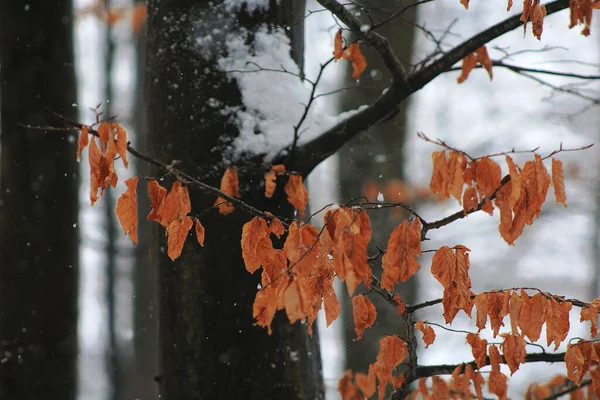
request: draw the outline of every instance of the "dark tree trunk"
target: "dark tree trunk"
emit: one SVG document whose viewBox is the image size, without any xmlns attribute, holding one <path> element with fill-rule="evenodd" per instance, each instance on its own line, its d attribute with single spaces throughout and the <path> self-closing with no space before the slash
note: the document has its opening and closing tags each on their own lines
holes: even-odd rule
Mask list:
<svg viewBox="0 0 600 400">
<path fill-rule="evenodd" d="M 166 255 L 164 231 L 156 233 L 156 257 L 158 261 L 160 355 L 161 359 L 160 392 L 164 399 L 323 399 L 323 391 L 317 335 L 308 336 L 306 326 L 298 323 L 291 325 L 284 314 L 278 314 L 274 322 L 274 333 L 269 337 L 265 329 L 253 326 L 252 305 L 259 281 L 258 273 L 253 276 L 246 271 L 241 257 L 240 242 L 242 225 L 251 218 L 239 210 L 226 217 L 210 210 L 199 215 L 206 230 L 206 246 L 202 248 L 190 237 L 179 260 L 171 262 Z M 249 15 L 244 9 L 233 13 L 223 11 L 224 4 L 215 6 L 211 1 L 150 1 L 147 50 L 147 80 L 150 142 L 154 155 L 168 162 L 177 160 L 180 168 L 214 186 L 218 186 L 228 161 L 224 157 L 227 146 L 238 133 L 238 128 L 221 110 L 210 106 L 216 102 L 231 107 L 242 105 L 241 95 L 235 80 L 229 80 L 216 64 L 218 58 L 223 54 L 225 35 L 246 28 L 251 42 L 254 31 L 264 24 L 274 30 L 285 14 L 272 0 L 269 11 L 258 10 Z M 292 211 L 281 194 L 268 201 L 263 197 L 261 162 L 246 161 L 240 175 L 244 200 L 263 210 L 268 210 L 278 215 L 291 215 Z M 191 190 L 193 213 L 197 215 L 213 205 L 215 199 Z M 210 34 L 214 45 L 210 53 L 201 53 L 194 47 L 195 39 Z"/>
<path fill-rule="evenodd" d="M 158 391 L 154 378 L 158 373 L 158 347 L 155 290 L 156 286 L 155 271 L 153 267 L 151 247 L 153 232 L 151 225 L 141 223 L 138 232 L 139 242 L 135 254 L 135 267 L 133 276 L 134 296 L 134 362 L 135 376 L 133 382 L 135 387 L 134 398 L 147 399 L 153 399 L 157 397 Z M 135 114 L 135 139 L 136 147 L 143 151 L 148 153 L 148 139 L 147 134 L 144 80 L 146 45 L 146 32 L 145 27 L 136 37 L 137 60 L 138 64 L 137 71 Z M 150 203 L 148 195 L 138 190 L 138 206 L 139 220 L 143 221 L 147 215 L 150 208 Z M 152 172 L 147 164 L 136 161 L 135 166 L 137 173 L 143 176 L 150 176 Z"/>
<path fill-rule="evenodd" d="M 364 190 L 369 185 L 376 185 L 383 193 L 385 187 L 391 183 L 404 180 L 404 146 L 406 135 L 406 102 L 404 102 L 395 117 L 386 123 L 375 126 L 346 144 L 339 153 L 340 171 L 340 183 L 342 202 L 366 194 Z M 399 334 L 405 330 L 403 322 L 397 315 L 396 310 L 392 308 L 379 296 L 371 296 L 378 312 L 378 317 L 373 327 L 366 330 L 362 340 L 355 342 L 356 334 L 351 323 L 345 323 L 346 367 L 355 371 L 367 372 L 368 364 L 374 362 L 379 350 L 379 338 L 391 332 Z M 389 83 L 390 77 L 386 67 L 378 54 L 363 45 L 363 50 L 369 62 L 367 69 L 362 76 L 358 88 L 349 90 L 340 98 L 340 111 L 356 108 L 361 105 L 372 103 Z M 378 251 L 375 246 L 385 249 L 390 232 L 408 216 L 397 209 L 383 209 L 370 213 L 373 231 L 370 249 L 370 254 L 374 254 Z M 407 67 L 410 60 L 415 29 L 409 24 L 391 24 L 380 27 L 377 31 L 388 39 L 398 57 Z M 370 16 L 378 21 L 401 9 L 405 6 L 404 2 L 391 2 L 384 0 L 357 1 L 371 10 Z M 405 303 L 412 303 L 415 296 L 415 279 L 398 286 L 398 292 Z M 342 308 L 345 321 L 352 322 L 352 307 L 347 297 L 342 297 L 346 302 Z M 355 84 L 351 77 L 351 68 L 348 62 L 347 87 Z M 405 19 L 414 20 L 414 12 L 405 12 Z M 374 269 L 375 276 L 381 276 L 381 269 Z M 377 200 L 370 197 L 371 202 Z M 393 201 L 387 197 L 385 201 Z M 365 18 L 367 25 L 369 20 Z"/>
<path fill-rule="evenodd" d="M 25 400 L 54 398 L 67 400 L 75 398 L 76 391 L 78 242 L 77 220 L 78 204 L 78 177 L 74 143 L 70 143 L 65 132 L 25 129 L 16 124 L 48 125 L 44 112 L 45 107 L 70 116 L 76 110 L 72 105 L 76 98 L 72 37 L 72 2 L 65 0 L 58 2 L 34 2 L 4 1 L 0 3 L 0 98 L 1 102 L 0 203 L 0 335 L 3 358 L 0 370 L 0 398 Z"/>
</svg>

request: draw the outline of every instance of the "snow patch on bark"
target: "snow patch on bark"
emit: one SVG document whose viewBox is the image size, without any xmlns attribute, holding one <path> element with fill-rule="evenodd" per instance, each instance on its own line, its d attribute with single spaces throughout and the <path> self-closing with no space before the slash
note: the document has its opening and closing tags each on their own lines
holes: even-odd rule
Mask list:
<svg viewBox="0 0 600 400">
<path fill-rule="evenodd" d="M 243 107 L 228 107 L 222 111 L 232 117 L 241 132 L 232 145 L 232 158 L 244 154 L 265 154 L 268 161 L 285 150 L 293 142 L 295 126 L 299 123 L 310 98 L 311 86 L 300 78 L 300 70 L 290 55 L 290 40 L 283 31 L 269 31 L 265 25 L 255 33 L 252 41 L 248 40 L 250 34 L 245 30 L 227 35 L 226 43 L 226 56 L 217 61 L 219 66 L 230 78 L 235 79 L 242 94 Z M 352 113 L 348 112 L 338 116 L 331 116 L 324 113 L 321 107 L 316 107 L 314 103 L 299 130 L 299 145 L 314 138 L 324 131 Z"/>
</svg>

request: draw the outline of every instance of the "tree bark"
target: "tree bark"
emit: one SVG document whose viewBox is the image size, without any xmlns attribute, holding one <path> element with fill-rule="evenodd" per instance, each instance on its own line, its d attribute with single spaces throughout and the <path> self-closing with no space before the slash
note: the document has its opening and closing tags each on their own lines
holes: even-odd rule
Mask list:
<svg viewBox="0 0 600 400">
<path fill-rule="evenodd" d="M 241 256 L 240 242 L 242 225 L 251 218 L 240 210 L 226 216 L 209 209 L 216 199 L 191 190 L 192 214 L 199 217 L 206 230 L 205 248 L 189 238 L 180 257 L 174 263 L 166 256 L 164 230 L 157 229 L 155 238 L 159 293 L 159 326 L 161 369 L 159 381 L 161 397 L 167 399 L 320 399 L 324 398 L 317 333 L 309 337 L 305 324 L 289 324 L 285 314 L 278 314 L 273 324 L 274 332 L 269 336 L 265 329 L 253 326 L 252 306 L 259 281 L 258 274 L 250 275 L 245 269 Z M 147 50 L 147 102 L 149 113 L 150 144 L 154 155 L 167 162 L 175 161 L 180 168 L 216 187 L 229 161 L 224 158 L 225 150 L 238 133 L 238 127 L 222 111 L 224 107 L 243 106 L 241 96 L 235 80 L 229 80 L 216 64 L 223 53 L 225 35 L 247 29 L 250 41 L 260 25 L 277 30 L 283 12 L 272 0 L 268 10 L 250 10 L 245 6 L 232 13 L 224 10 L 225 4 L 215 5 L 206 1 L 177 1 L 155 0 L 150 2 Z M 258 208 L 279 215 L 293 215 L 282 192 L 266 200 L 260 186 L 266 166 L 250 157 L 239 174 L 244 200 Z M 200 52 L 194 47 L 196 38 L 210 35 L 214 45 L 209 54 Z M 214 100 L 222 106 L 213 109 Z"/>
<path fill-rule="evenodd" d="M 0 96 L 1 100 L 0 201 L 0 335 L 3 357 L 0 372 L 0 398 L 25 400 L 53 398 L 69 400 L 76 398 L 78 241 L 78 169 L 75 158 L 76 148 L 65 132 L 25 129 L 17 124 L 48 125 L 43 113 L 46 107 L 69 116 L 75 113 L 72 104 L 76 98 L 72 37 L 72 3 L 65 0 L 58 2 L 38 2 L 28 3 L 5 1 L 0 3 Z"/>
</svg>

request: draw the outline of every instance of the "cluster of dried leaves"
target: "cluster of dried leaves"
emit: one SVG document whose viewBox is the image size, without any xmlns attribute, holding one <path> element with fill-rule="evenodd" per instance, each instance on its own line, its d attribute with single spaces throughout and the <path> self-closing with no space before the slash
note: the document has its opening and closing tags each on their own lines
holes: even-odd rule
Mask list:
<svg viewBox="0 0 600 400">
<path fill-rule="evenodd" d="M 600 9 L 600 0 L 570 0 L 570 20 L 569 29 L 580 24 L 584 26 L 582 31 L 582 35 L 588 36 L 590 32 L 592 13 L 592 9 Z M 546 7 L 540 4 L 540 0 L 523 0 L 523 10 L 520 19 L 523 24 L 524 31 L 526 31 L 528 22 L 532 21 L 532 34 L 540 41 L 543 30 L 543 20 L 547 13 Z M 488 54 L 486 46 L 483 46 L 478 49 L 464 58 L 461 69 L 461 74 L 457 79 L 458 83 L 464 82 L 468 77 L 470 72 L 478 65 L 484 66 L 489 75 L 492 80 L 492 62 Z M 470 0 L 460 0 L 461 4 L 468 9 Z M 508 0 L 507 11 L 511 9 L 513 4 L 513 0 Z"/>
<path fill-rule="evenodd" d="M 246 223 L 242 228 L 241 247 L 246 269 L 251 273 L 261 270 L 261 289 L 257 292 L 253 306 L 253 315 L 257 325 L 264 327 L 271 333 L 271 324 L 277 310 L 284 310 L 290 322 L 306 321 L 309 332 L 323 304 L 328 325 L 338 317 L 341 307 L 332 285 L 336 276 L 346 283 L 349 295 L 353 295 L 360 282 L 370 289 L 372 274 L 366 253 L 372 232 L 368 213 L 359 207 L 331 207 L 325 212 L 322 229 L 300 221 L 284 224 L 277 217 L 265 212 Z M 548 346 L 554 342 L 555 350 L 565 339 L 569 330 L 569 313 L 573 303 L 543 291 L 530 296 L 524 289 L 473 293 L 469 273 L 469 249 L 461 245 L 438 248 L 432 259 L 431 272 L 444 288 L 442 301 L 444 321 L 449 325 L 461 309 L 470 317 L 475 306 L 476 324 L 480 332 L 489 321 L 494 337 L 498 335 L 506 316 L 510 316 L 511 332 L 499 334 L 503 341 L 499 346 L 490 345 L 476 333 L 468 334 L 466 340 L 471 345 L 477 369 L 467 364 L 455 368 L 450 383 L 434 376 L 430 392 L 425 379 L 421 379 L 417 393 L 424 398 L 481 398 L 485 381 L 478 369 L 491 364 L 487 390 L 505 399 L 508 379 L 500 370 L 499 364 L 506 363 L 513 374 L 526 360 L 526 338 L 533 342 L 538 341 L 545 323 Z M 439 142 L 446 149 L 432 153 L 433 170 L 430 186 L 432 192 L 446 198 L 452 196 L 462 203 L 464 213 L 482 210 L 492 214 L 495 207 L 500 210 L 500 234 L 511 245 L 521 233 L 525 224 L 531 224 L 540 213 L 550 184 L 554 186 L 556 201 L 564 205 L 566 200 L 561 162 L 552 158 L 552 180 L 538 154 L 521 168 L 505 153 L 509 173 L 502 179 L 500 166 L 489 157 L 472 158 Z M 176 179 L 169 191 L 151 178 L 147 189 L 152 207 L 147 218 L 165 227 L 169 255 L 174 261 L 179 255 L 194 223 L 198 242 L 204 246 L 204 229 L 198 218 L 191 216 L 192 207 L 187 187 Z M 128 134 L 119 124 L 101 121 L 96 131 L 92 126 L 82 126 L 77 155 L 89 146 L 91 187 L 90 196 L 93 205 L 109 185 L 114 187 L 118 180 L 114 163 L 119 157 L 127 168 Z M 408 357 L 408 343 L 395 336 L 387 336 L 380 340 L 380 352 L 367 374 L 347 372 L 340 382 L 339 388 L 345 400 L 368 397 L 377 393 L 382 400 L 388 386 L 399 388 L 408 379 L 394 369 Z M 413 218 L 401 222 L 391 233 L 382 260 L 381 290 L 393 290 L 397 282 L 409 280 L 420 268 L 423 219 Z M 590 373 L 595 386 L 600 387 L 596 346 L 583 341 L 569 347 L 566 358 L 567 378 L 580 385 L 585 374 Z M 284 190 L 290 202 L 302 216 L 309 200 L 301 176 L 287 172 L 283 165 L 275 165 L 265 175 L 265 197 L 273 196 L 279 179 L 286 180 Z M 127 189 L 117 201 L 116 213 L 125 233 L 137 244 L 137 191 L 138 177 L 125 180 Z M 214 204 L 221 214 L 230 214 L 239 204 L 240 193 L 238 171 L 233 167 L 227 169 L 222 177 L 219 197 Z M 357 340 L 376 321 L 377 313 L 374 305 L 363 293 L 351 298 Z M 590 321 L 592 337 L 597 333 L 599 299 L 581 309 L 581 321 Z M 418 320 L 413 327 L 421 332 L 426 347 L 435 341 L 435 331 L 426 323 Z M 397 294 L 390 292 L 401 316 L 407 308 Z M 542 391 L 544 386 L 537 386 L 530 390 Z"/>
<path fill-rule="evenodd" d="M 521 234 L 525 225 L 531 225 L 539 215 L 550 185 L 554 186 L 555 200 L 566 207 L 566 199 L 562 161 L 552 158 L 552 180 L 548 173 L 542 158 L 536 154 L 534 160 L 526 162 L 522 169 L 506 154 L 505 156 L 510 174 L 502 180 L 501 167 L 489 156 L 470 160 L 465 154 L 458 151 L 441 150 L 432 154 L 434 168 L 430 184 L 431 191 L 447 198 L 451 196 L 461 202 L 465 212 L 480 209 L 492 215 L 494 206 L 500 210 L 499 232 L 507 243 L 512 245 Z"/>
</svg>

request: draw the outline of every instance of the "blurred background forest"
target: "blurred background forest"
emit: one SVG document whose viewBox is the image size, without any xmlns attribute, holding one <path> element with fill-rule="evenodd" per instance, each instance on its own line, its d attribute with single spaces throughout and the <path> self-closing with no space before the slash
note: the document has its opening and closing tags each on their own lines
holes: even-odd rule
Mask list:
<svg viewBox="0 0 600 400">
<path fill-rule="evenodd" d="M 149 247 L 151 233 L 146 225 L 140 226 L 138 247 L 125 238 L 114 216 L 115 192 L 109 190 L 93 209 L 89 204 L 86 160 L 75 163 L 74 136 L 61 131 L 44 133 L 15 126 L 20 123 L 47 125 L 46 108 L 85 123 L 94 121 L 96 110 L 102 110 L 102 117 L 116 116 L 137 148 L 146 152 L 144 92 L 145 4 L 125 1 L 98 1 L 75 0 L 30 5 L 15 1 L 0 4 L 2 108 L 0 203 L 0 337 L 23 337 L 23 343 L 2 340 L 4 359 L 16 359 L 27 365 L 30 345 L 53 341 L 53 351 L 59 361 L 51 370 L 41 364 L 35 374 L 48 381 L 55 398 L 90 400 L 156 399 L 158 367 L 154 266 Z M 491 82 L 483 71 L 476 70 L 463 85 L 456 84 L 457 71 L 446 74 L 410 98 L 393 119 L 348 143 L 341 152 L 320 165 L 309 178 L 312 209 L 362 196 L 411 204 L 423 217 L 434 219 L 456 211 L 457 204 L 428 196 L 431 146 L 415 138 L 418 130 L 477 156 L 517 148 L 550 152 L 562 144 L 574 148 L 598 141 L 600 121 L 598 84 L 596 78 L 575 84 L 565 77 L 544 77 L 543 83 L 498 67 Z M 499 287 L 534 286 L 554 293 L 589 300 L 600 296 L 600 183 L 598 147 L 585 152 L 565 154 L 569 209 L 549 205 L 536 225 L 529 227 L 512 249 L 497 235 L 496 218 L 477 214 L 446 228 L 427 244 L 430 248 L 461 243 L 471 249 L 473 286 L 482 291 Z M 457 43 L 506 16 L 502 3 L 474 1 L 467 13 L 457 1 L 422 4 L 381 29 L 405 64 L 415 65 L 434 49 Z M 542 42 L 514 31 L 494 42 L 490 55 L 519 65 L 542 66 L 596 76 L 600 74 L 598 41 L 565 29 L 565 12 L 548 17 Z M 377 353 L 379 337 L 403 330 L 393 308 L 374 302 L 380 314 L 374 327 L 366 331 L 363 339 L 356 342 L 349 299 L 341 295 L 343 316 L 326 330 L 321 320 L 321 345 L 328 399 L 338 399 L 337 382 L 346 368 L 364 372 Z M 328 68 L 319 93 L 336 93 L 320 98 L 317 105 L 335 114 L 369 103 L 379 96 L 389 80 L 386 69 L 374 52 L 363 50 L 369 65 L 360 82 L 353 81 L 348 63 L 337 63 Z M 305 24 L 305 70 L 308 77 L 319 73 L 319 64 L 330 58 L 338 22 L 315 2 L 308 1 Z M 456 362 L 473 358 L 462 336 L 439 330 L 436 343 L 421 354 L 421 360 L 431 364 Z M 407 1 L 359 0 L 354 10 L 360 18 L 382 20 L 406 6 Z M 398 289 L 407 304 L 440 297 L 441 288 L 428 275 Z M 373 243 L 384 247 L 390 231 L 407 216 L 395 209 L 372 214 Z M 524 366 L 511 380 L 513 395 L 521 398 L 529 382 L 552 376 L 560 366 Z M 29 50 L 6 49 L 7 38 L 17 34 L 30 40 Z M 420 318 L 441 323 L 440 307 L 424 311 Z M 134 160 L 133 171 L 140 176 L 151 175 L 146 165 Z M 0 394 L 16 382 L 7 381 L 0 363 Z M 33 145 L 20 149 L 15 135 L 26 135 Z M 455 329 L 468 329 L 470 322 L 466 317 L 454 322 Z M 138 199 L 141 211 L 150 208 L 144 193 Z M 45 269 L 38 266 L 55 265 L 57 256 L 65 269 Z M 600 26 L 594 25 L 591 35 L 597 40 Z M 25 238 L 14 245 L 14 231 Z M 442 41 L 437 43 L 427 34 L 433 32 Z"/>
</svg>

